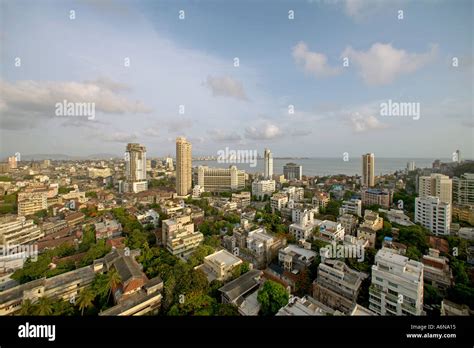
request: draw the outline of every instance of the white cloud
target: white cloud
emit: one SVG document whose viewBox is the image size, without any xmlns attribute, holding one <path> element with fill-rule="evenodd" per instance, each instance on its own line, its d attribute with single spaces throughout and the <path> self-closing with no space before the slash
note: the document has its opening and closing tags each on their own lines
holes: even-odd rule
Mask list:
<svg viewBox="0 0 474 348">
<path fill-rule="evenodd" d="M 205 85 L 207 87 L 212 91 L 213 96 L 221 96 L 230 97 L 241 100 L 248 100 L 242 84 L 240 81 L 236 80 L 231 77 L 227 76 L 216 77 L 208 76 Z"/>
<path fill-rule="evenodd" d="M 357 133 L 378 129 L 382 129 L 387 128 L 387 125 L 383 124 L 374 115 L 368 114 L 362 114 L 358 112 L 355 112 L 349 115 L 349 121 L 352 127 L 353 131 Z"/>
<path fill-rule="evenodd" d="M 436 57 L 438 50 L 438 45 L 432 45 L 430 50 L 425 53 L 409 53 L 402 49 L 396 49 L 390 44 L 374 43 L 368 51 L 358 51 L 349 46 L 344 51 L 340 57 L 349 57 L 350 64 L 354 64 L 359 71 L 359 74 L 368 85 L 382 85 L 389 84 L 401 75 L 414 72 L 429 63 Z"/>
<path fill-rule="evenodd" d="M 137 113 L 147 113 L 151 110 L 138 101 L 133 102 L 115 92 L 121 89 L 127 88 L 123 85 L 117 84 L 110 80 L 102 80 L 98 83 L 91 81 L 82 83 L 69 81 L 62 82 L 52 81 L 41 81 L 23 80 L 14 82 L 0 81 L 0 110 L 2 114 L 1 128 L 10 129 L 16 129 L 35 125 L 40 121 L 49 118 L 53 119 L 55 114 L 55 105 L 64 101 L 76 103 L 95 103 L 95 111 L 112 114 Z"/>
<path fill-rule="evenodd" d="M 341 68 L 337 68 L 329 66 L 328 64 L 326 55 L 317 52 L 313 52 L 309 51 L 308 46 L 302 41 L 292 48 L 292 55 L 294 59 L 296 64 L 302 67 L 304 71 L 313 75 L 317 77 L 322 77 L 333 76 L 342 72 Z"/>
<path fill-rule="evenodd" d="M 274 124 L 266 122 L 261 122 L 258 126 L 254 127 L 255 126 L 247 127 L 245 130 L 245 135 L 248 139 L 257 140 L 268 140 L 276 138 L 282 135 L 282 132 L 278 126 Z"/>
</svg>

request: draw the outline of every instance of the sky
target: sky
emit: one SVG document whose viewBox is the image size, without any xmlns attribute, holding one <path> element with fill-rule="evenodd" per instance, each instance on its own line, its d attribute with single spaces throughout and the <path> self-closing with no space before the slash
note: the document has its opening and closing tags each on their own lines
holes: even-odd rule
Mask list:
<svg viewBox="0 0 474 348">
<path fill-rule="evenodd" d="M 224 148 L 262 151 L 269 147 L 275 156 L 336 157 L 373 152 L 379 157 L 448 158 L 458 148 L 464 158 L 474 158 L 473 65 L 473 2 L 468 0 L 422 0 L 414 2 L 403 0 L 260 0 L 116 1 L 0 0 L 0 158 L 15 154 L 63 154 L 77 156 L 105 153 L 121 155 L 129 141 L 145 144 L 149 156 L 174 155 L 176 136 L 186 136 L 193 146 L 193 155 L 214 155 Z M 95 117 L 56 115 L 56 104 L 65 101 L 73 103 L 95 103 Z M 419 106 L 420 115 L 390 116 L 381 114 L 381 103 L 413 103 Z"/>
</svg>

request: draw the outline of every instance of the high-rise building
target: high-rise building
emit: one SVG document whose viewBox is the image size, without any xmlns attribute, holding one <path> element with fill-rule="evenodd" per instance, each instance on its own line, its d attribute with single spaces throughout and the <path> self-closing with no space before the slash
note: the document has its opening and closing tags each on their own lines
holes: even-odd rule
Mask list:
<svg viewBox="0 0 474 348">
<path fill-rule="evenodd" d="M 417 197 L 415 200 L 415 223 L 419 223 L 423 226 L 427 228 L 433 233 L 437 235 L 447 235 L 450 233 L 451 217 L 451 204 L 446 202 L 442 202 L 439 197 L 428 196 L 426 197 Z"/>
<path fill-rule="evenodd" d="M 292 179 L 301 180 L 302 178 L 302 166 L 294 163 L 287 163 L 283 168 L 284 178 L 288 180 L 294 180 Z"/>
<path fill-rule="evenodd" d="M 440 202 L 452 203 L 452 179 L 445 175 L 439 174 L 431 174 L 431 176 L 421 176 L 419 179 L 419 197 L 423 198 L 425 197 L 432 196 L 440 198 Z"/>
<path fill-rule="evenodd" d="M 474 173 L 465 173 L 458 177 L 454 177 L 452 181 L 453 185 L 453 203 L 459 205 L 474 205 Z"/>
<path fill-rule="evenodd" d="M 227 169 L 223 168 L 210 168 L 206 166 L 199 166 L 197 169 L 197 181 L 199 186 L 204 188 L 205 192 L 221 192 L 226 191 L 241 190 L 245 188 L 245 171 L 237 169 L 237 168 L 234 164 Z"/>
<path fill-rule="evenodd" d="M 187 141 L 185 137 L 178 137 L 176 140 L 176 190 L 178 196 L 185 196 L 189 194 L 192 188 L 192 147 L 191 143 Z"/>
<path fill-rule="evenodd" d="M 380 315 L 422 315 L 423 311 L 423 264 L 398 254 L 394 249 L 383 248 L 377 252 L 375 259 L 375 263 L 372 267 L 372 284 L 369 289 L 369 309 Z"/>
<path fill-rule="evenodd" d="M 375 157 L 373 153 L 368 153 L 364 155 L 362 155 L 362 186 L 369 187 L 373 187 L 375 184 Z"/>
<path fill-rule="evenodd" d="M 409 161 L 411 162 L 407 162 L 407 172 L 414 171 L 416 169 L 415 162 L 416 161 Z"/>
<path fill-rule="evenodd" d="M 146 172 L 147 168 L 146 167 L 146 150 L 145 146 L 135 143 L 129 143 L 126 148 L 126 174 L 128 185 L 129 190 L 134 192 L 138 192 L 143 191 L 147 189 Z"/>
<path fill-rule="evenodd" d="M 273 157 L 271 152 L 269 149 L 265 149 L 264 154 L 264 173 L 265 179 L 272 179 L 273 173 Z"/>
<path fill-rule="evenodd" d="M 9 158 L 8 156 L 8 160 L 9 168 L 12 169 L 17 169 L 17 160 L 16 156 L 10 156 Z"/>
</svg>

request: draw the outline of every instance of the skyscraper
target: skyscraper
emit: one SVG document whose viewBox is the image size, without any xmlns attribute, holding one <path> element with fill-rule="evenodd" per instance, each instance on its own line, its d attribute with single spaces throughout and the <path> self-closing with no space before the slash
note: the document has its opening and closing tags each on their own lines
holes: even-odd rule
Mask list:
<svg viewBox="0 0 474 348">
<path fill-rule="evenodd" d="M 178 137 L 176 140 L 176 190 L 178 196 L 185 196 L 190 193 L 192 186 L 192 145 L 187 141 L 185 137 Z"/>
<path fill-rule="evenodd" d="M 146 150 L 145 146 L 135 143 L 129 143 L 126 148 L 126 174 L 129 191 L 138 192 L 147 190 L 146 171 L 146 163 L 147 165 L 146 156 Z"/>
<path fill-rule="evenodd" d="M 264 175 L 266 179 L 271 179 L 273 175 L 273 157 L 271 152 L 269 149 L 265 149 L 264 154 Z"/>
<path fill-rule="evenodd" d="M 364 155 L 362 155 L 362 186 L 369 187 L 373 187 L 375 184 L 375 157 L 373 153 L 368 153 Z"/>
</svg>

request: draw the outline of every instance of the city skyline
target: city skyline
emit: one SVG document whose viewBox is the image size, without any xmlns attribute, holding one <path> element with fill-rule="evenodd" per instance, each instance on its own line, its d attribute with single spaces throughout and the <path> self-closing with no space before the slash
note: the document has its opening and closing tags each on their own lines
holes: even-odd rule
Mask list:
<svg viewBox="0 0 474 348">
<path fill-rule="evenodd" d="M 1 74 L 1 157 L 14 154 L 57 153 L 59 148 L 72 156 L 112 152 L 130 142 L 140 142 L 147 146 L 151 155 L 173 153 L 173 139 L 182 134 L 193 142 L 196 155 L 212 155 L 213 150 L 227 147 L 251 149 L 269 147 L 281 156 L 338 157 L 345 152 L 367 153 L 377 144 L 377 157 L 448 158 L 459 148 L 466 158 L 473 158 L 472 87 L 472 43 L 469 39 L 471 2 L 459 0 L 454 7 L 450 1 L 412 3 L 396 1 L 367 6 L 370 2 L 354 4 L 344 1 L 302 1 L 272 5 L 237 2 L 221 4 L 182 2 L 165 6 L 142 0 L 132 7 L 125 2 L 95 4 L 83 3 L 41 4 L 4 2 L 5 23 L 0 38 L 3 48 L 1 54 L 4 68 Z M 65 102 L 94 102 L 94 117 L 71 117 L 55 112 L 55 104 Z M 411 117 L 382 116 L 382 104 L 392 106 L 397 103 L 417 103 L 419 115 Z M 399 19 L 399 10 L 403 10 L 403 19 Z M 349 66 L 344 66 L 344 58 L 348 58 Z M 265 27 L 260 26 L 265 16 Z"/>
</svg>

